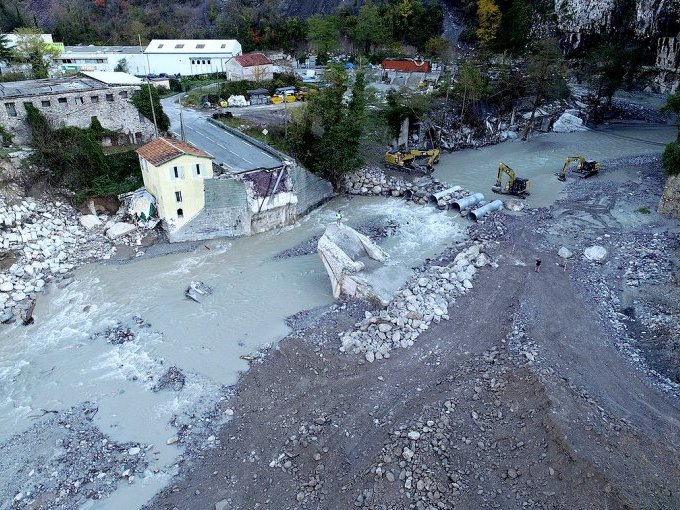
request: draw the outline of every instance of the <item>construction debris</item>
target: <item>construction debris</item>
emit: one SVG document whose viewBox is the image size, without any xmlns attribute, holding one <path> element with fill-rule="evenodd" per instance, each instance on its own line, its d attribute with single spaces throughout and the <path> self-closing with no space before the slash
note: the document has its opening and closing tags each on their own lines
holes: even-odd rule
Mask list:
<svg viewBox="0 0 680 510">
<path fill-rule="evenodd" d="M 212 294 L 213 290 L 211 287 L 200 281 L 191 281 L 189 286 L 185 292 L 186 297 L 195 301 L 199 303 L 208 295 Z"/>
</svg>

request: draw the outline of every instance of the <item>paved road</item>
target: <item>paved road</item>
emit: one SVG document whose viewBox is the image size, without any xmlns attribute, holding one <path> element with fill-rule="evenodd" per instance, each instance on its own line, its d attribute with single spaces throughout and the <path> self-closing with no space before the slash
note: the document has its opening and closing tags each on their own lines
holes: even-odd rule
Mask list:
<svg viewBox="0 0 680 510">
<path fill-rule="evenodd" d="M 236 173 L 259 168 L 272 168 L 279 167 L 283 162 L 259 148 L 232 134 L 211 124 L 207 120 L 209 114 L 190 109 L 184 108 L 184 124 L 187 141 L 213 155 L 217 164 L 223 163 L 227 168 Z M 176 101 L 178 96 L 174 96 L 162 100 L 163 109 L 171 120 L 171 131 L 178 136 L 180 132 L 179 111 L 179 105 Z"/>
</svg>

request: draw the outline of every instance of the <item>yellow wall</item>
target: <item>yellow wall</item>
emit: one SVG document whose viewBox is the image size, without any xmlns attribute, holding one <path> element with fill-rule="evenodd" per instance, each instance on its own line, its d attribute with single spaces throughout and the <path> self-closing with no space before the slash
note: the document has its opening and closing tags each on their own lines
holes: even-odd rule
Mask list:
<svg viewBox="0 0 680 510">
<path fill-rule="evenodd" d="M 156 198 L 159 218 L 166 221 L 171 230 L 177 229 L 185 224 L 203 209 L 205 201 L 204 194 L 204 179 L 208 179 L 213 177 L 211 158 L 184 155 L 157 167 L 152 165 L 140 157 L 140 164 L 142 171 L 145 188 Z M 181 192 L 181 202 L 177 202 L 175 192 Z M 174 167 L 178 168 L 179 178 L 174 177 Z M 200 175 L 196 175 L 196 164 L 200 164 Z M 182 209 L 183 217 L 178 217 L 178 209 Z"/>
</svg>

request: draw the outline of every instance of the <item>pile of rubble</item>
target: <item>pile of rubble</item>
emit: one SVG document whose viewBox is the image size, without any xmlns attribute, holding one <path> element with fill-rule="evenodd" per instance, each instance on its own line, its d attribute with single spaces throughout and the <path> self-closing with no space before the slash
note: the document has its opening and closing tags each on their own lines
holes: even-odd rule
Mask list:
<svg viewBox="0 0 680 510">
<path fill-rule="evenodd" d="M 0 283 L 0 322 L 6 322 L 15 317 L 24 317 L 30 308 L 35 294 L 41 292 L 47 283 L 69 272 L 84 262 L 110 258 L 114 249 L 103 234 L 120 223 L 114 222 L 106 226 L 97 220 L 101 228 L 89 232 L 81 223 L 79 213 L 69 205 L 59 202 L 45 202 L 25 199 L 10 205 L 0 196 Z M 140 240 L 130 237 L 117 241 L 133 245 Z"/>
<path fill-rule="evenodd" d="M 491 264 L 491 260 L 482 250 L 482 244 L 476 243 L 458 254 L 451 263 L 445 266 L 431 266 L 411 280 L 404 288 L 397 292 L 387 307 L 378 313 L 365 312 L 365 318 L 356 324 L 357 329 L 340 333 L 341 351 L 363 352 L 367 361 L 372 362 L 377 359 L 389 358 L 391 349 L 402 347 L 410 347 L 422 332 L 428 329 L 432 322 L 438 323 L 442 320 L 448 320 L 448 306 L 455 301 L 455 297 L 463 294 L 473 287 L 472 280 L 478 268 Z"/>
</svg>

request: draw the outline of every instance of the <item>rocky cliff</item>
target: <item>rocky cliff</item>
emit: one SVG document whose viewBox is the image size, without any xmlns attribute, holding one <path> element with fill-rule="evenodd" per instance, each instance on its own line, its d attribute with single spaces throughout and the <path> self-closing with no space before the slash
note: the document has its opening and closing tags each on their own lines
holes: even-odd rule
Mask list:
<svg viewBox="0 0 680 510">
<path fill-rule="evenodd" d="M 555 0 L 555 11 L 559 30 L 564 34 L 564 40 L 574 49 L 578 49 L 588 40 L 605 38 L 618 35 L 623 38 L 632 37 L 646 42 L 655 54 L 654 65 L 658 71 L 657 82 L 662 90 L 675 90 L 678 86 L 680 63 L 680 0 Z"/>
</svg>

